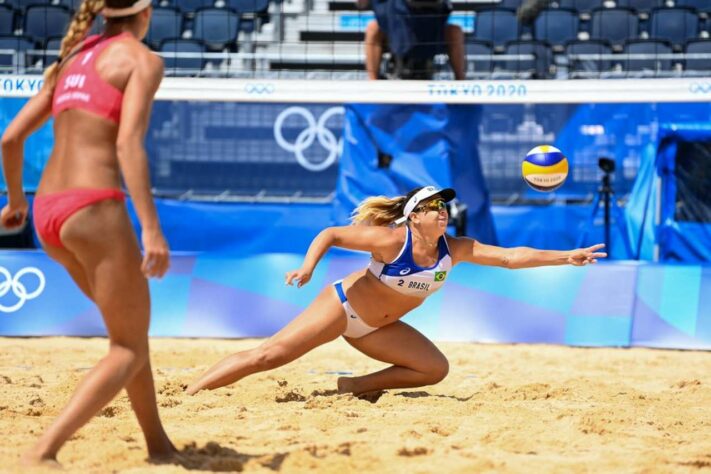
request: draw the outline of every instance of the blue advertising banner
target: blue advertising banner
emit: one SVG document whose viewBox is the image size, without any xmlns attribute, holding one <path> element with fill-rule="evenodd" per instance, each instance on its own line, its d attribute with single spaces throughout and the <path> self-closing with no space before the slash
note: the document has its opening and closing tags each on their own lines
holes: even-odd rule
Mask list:
<svg viewBox="0 0 711 474">
<path fill-rule="evenodd" d="M 453 269 L 444 287 L 403 319 L 432 339 L 448 341 L 546 343 L 588 346 L 638 346 L 711 350 L 711 267 L 622 263 L 579 268 L 563 267 L 512 270 L 463 264 Z M 151 280 L 152 306 L 151 335 L 177 337 L 266 337 L 278 331 L 308 305 L 324 287 L 367 264 L 367 255 L 358 253 L 329 253 L 318 266 L 310 283 L 301 289 L 284 285 L 284 273 L 301 265 L 301 254 L 266 254 L 241 257 L 212 253 L 173 255 L 171 269 L 162 280 Z M 64 269 L 40 251 L 0 251 L 0 336 L 70 335 L 79 336 L 105 335 L 105 330 L 98 311 L 73 283 Z"/>
</svg>

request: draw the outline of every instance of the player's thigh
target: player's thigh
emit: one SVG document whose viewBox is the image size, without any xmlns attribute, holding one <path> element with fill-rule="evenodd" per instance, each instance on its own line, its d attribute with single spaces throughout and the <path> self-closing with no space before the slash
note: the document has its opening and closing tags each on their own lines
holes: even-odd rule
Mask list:
<svg viewBox="0 0 711 474">
<path fill-rule="evenodd" d="M 401 321 L 387 325 L 361 338 L 345 338 L 348 343 L 361 352 L 370 357 L 380 361 L 421 371 L 428 371 L 434 368 L 445 370 L 448 366 L 447 360 L 443 353 L 428 339 L 421 333 L 409 325 Z"/>
</svg>

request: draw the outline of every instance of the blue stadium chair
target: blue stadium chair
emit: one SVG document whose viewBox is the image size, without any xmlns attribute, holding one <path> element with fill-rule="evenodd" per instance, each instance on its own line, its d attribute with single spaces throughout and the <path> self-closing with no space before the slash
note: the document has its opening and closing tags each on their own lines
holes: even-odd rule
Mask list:
<svg viewBox="0 0 711 474">
<path fill-rule="evenodd" d="M 485 57 L 481 58 L 467 58 L 467 69 L 466 74 L 468 78 L 478 78 L 487 77 L 491 75 L 493 63 L 491 57 Z M 465 54 L 468 55 L 491 56 L 493 53 L 493 49 L 491 43 L 485 41 L 475 40 L 468 40 L 465 44 Z"/>
<path fill-rule="evenodd" d="M 0 50 L 4 50 L 0 56 L 0 72 L 7 73 L 23 73 L 28 64 L 28 60 L 26 51 L 35 49 L 36 45 L 30 38 L 17 36 L 4 36 L 0 38 Z"/>
<path fill-rule="evenodd" d="M 696 9 L 698 12 L 702 12 L 711 13 L 711 2 L 708 0 L 675 0 L 675 7 L 687 7 Z"/>
<path fill-rule="evenodd" d="M 561 0 L 559 3 L 560 8 L 571 9 L 576 11 L 580 14 L 588 15 L 594 10 L 603 6 L 603 0 Z"/>
<path fill-rule="evenodd" d="M 497 4 L 496 3 L 497 8 L 502 8 L 515 10 L 519 8 L 524 0 L 500 0 L 502 1 Z"/>
<path fill-rule="evenodd" d="M 689 8 L 664 8 L 655 10 L 651 13 L 650 20 L 651 25 L 650 32 L 650 38 L 668 40 L 679 49 L 688 40 L 697 38 L 699 33 L 699 19 L 695 11 Z"/>
<path fill-rule="evenodd" d="M 44 48 L 45 50 L 44 54 L 42 55 L 42 59 L 44 67 L 48 66 L 52 63 L 57 60 L 61 47 L 62 37 L 54 37 L 47 40 Z"/>
<path fill-rule="evenodd" d="M 268 11 L 270 0 L 224 0 L 226 7 L 235 11 L 240 15 L 241 19 L 240 29 L 248 33 L 261 28 L 261 24 L 266 22 L 269 18 Z"/>
<path fill-rule="evenodd" d="M 174 5 L 185 14 L 189 17 L 192 17 L 200 9 L 213 7 L 215 2 L 214 0 L 174 0 Z"/>
<path fill-rule="evenodd" d="M 492 42 L 495 47 L 501 47 L 509 41 L 516 40 L 519 35 L 519 24 L 514 10 L 497 9 L 493 10 L 484 10 L 477 13 L 475 19 L 475 24 L 474 39 Z"/>
<path fill-rule="evenodd" d="M 181 37 L 183 30 L 183 16 L 181 12 L 172 8 L 154 8 L 148 32 L 146 36 L 145 41 L 152 49 L 157 50 L 163 41 L 170 38 L 177 38 Z"/>
<path fill-rule="evenodd" d="M 685 75 L 702 75 L 707 76 L 711 74 L 711 39 L 694 39 L 696 40 L 691 40 L 686 43 L 685 52 L 687 54 L 704 54 L 709 55 L 705 58 L 686 58 L 684 67 Z"/>
<path fill-rule="evenodd" d="M 24 20 L 24 35 L 35 38 L 39 42 L 44 43 L 49 37 L 63 36 L 71 18 L 71 13 L 67 8 L 60 6 L 53 6 L 35 5 L 27 8 Z"/>
<path fill-rule="evenodd" d="M 43 2 L 40 0 L 34 0 L 34 3 L 47 3 L 54 5 L 58 5 L 63 6 L 67 8 L 72 11 L 76 11 L 80 6 L 83 0 L 47 0 Z"/>
<path fill-rule="evenodd" d="M 609 41 L 613 46 L 620 45 L 628 40 L 634 39 L 638 38 L 639 21 L 638 17 L 632 10 L 623 8 L 613 8 L 611 9 L 599 9 L 592 12 L 590 38 L 592 39 Z"/>
<path fill-rule="evenodd" d="M 193 57 L 164 57 L 165 69 L 166 76 L 194 76 L 198 75 L 205 65 L 205 61 L 202 55 L 207 51 L 206 47 L 201 41 L 193 39 L 184 39 L 177 38 L 164 40 L 161 44 L 160 53 L 187 53 L 201 55 Z"/>
<path fill-rule="evenodd" d="M 225 0 L 225 6 L 235 11 L 241 15 L 244 14 L 251 14 L 264 13 L 268 10 L 269 4 L 269 0 Z"/>
<path fill-rule="evenodd" d="M 239 15 L 234 11 L 226 9 L 208 8 L 196 12 L 194 20 L 194 33 L 193 37 L 203 41 L 209 50 L 218 51 L 228 48 L 231 50 L 236 50 L 236 41 L 240 23 Z"/>
<path fill-rule="evenodd" d="M 623 70 L 628 73 L 632 72 L 634 76 L 669 76 L 673 70 L 673 62 L 671 58 L 659 58 L 658 55 L 665 54 L 673 54 L 673 49 L 669 42 L 661 40 L 630 40 L 624 46 L 623 54 L 644 54 L 654 56 L 647 59 L 635 59 L 625 58 L 622 63 Z"/>
<path fill-rule="evenodd" d="M 11 35 L 14 33 L 15 27 L 15 11 L 8 6 L 4 5 L 0 5 L 0 36 Z"/>
<path fill-rule="evenodd" d="M 552 76 L 550 69 L 552 64 L 552 52 L 549 46 L 545 43 L 537 41 L 522 40 L 507 42 L 504 54 L 509 55 L 534 55 L 534 59 L 524 59 L 520 60 L 512 59 L 508 59 L 503 62 L 504 66 L 498 70 L 505 75 L 511 74 L 519 78 L 546 79 Z"/>
<path fill-rule="evenodd" d="M 616 0 L 616 7 L 623 7 L 632 9 L 638 12 L 642 12 L 649 13 L 652 9 L 664 6 L 664 0 Z"/>
<path fill-rule="evenodd" d="M 573 10 L 561 9 L 548 9 L 539 13 L 534 23 L 534 38 L 540 41 L 544 41 L 555 47 L 560 47 L 561 51 L 564 44 L 577 38 L 579 26 L 579 19 L 577 15 Z"/>
<path fill-rule="evenodd" d="M 569 75 L 573 78 L 580 77 L 597 77 L 604 73 L 611 71 L 613 66 L 613 61 L 608 58 L 579 58 L 574 55 L 595 55 L 612 54 L 612 49 L 608 42 L 595 40 L 583 41 L 578 40 L 569 42 L 566 46 L 565 51 L 567 59 Z"/>
</svg>

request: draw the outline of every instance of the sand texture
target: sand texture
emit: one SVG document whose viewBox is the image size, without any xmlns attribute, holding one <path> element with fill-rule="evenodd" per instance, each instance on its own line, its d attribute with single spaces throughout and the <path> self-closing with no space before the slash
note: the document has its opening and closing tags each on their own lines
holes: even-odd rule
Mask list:
<svg viewBox="0 0 711 474">
<path fill-rule="evenodd" d="M 168 432 L 182 453 L 178 464 L 154 465 L 147 463 L 142 436 L 123 392 L 60 451 L 59 460 L 68 472 L 167 473 L 193 471 L 235 472 L 421 473 L 692 472 L 711 472 L 711 352 L 636 349 L 590 349 L 553 346 L 438 343 L 452 364 L 449 376 L 438 385 L 420 388 L 391 390 L 364 399 L 335 393 L 335 382 L 339 372 L 361 374 L 382 368 L 383 364 L 365 357 L 339 339 L 278 370 L 249 377 L 235 385 L 190 397 L 182 393 L 186 384 L 213 363 L 231 352 L 256 346 L 257 340 L 153 339 L 152 358 L 161 413 Z M 58 413 L 85 372 L 106 353 L 106 339 L 50 338 L 26 339 L 0 338 L 0 427 L 5 441 L 0 446 L 0 472 L 20 472 L 19 457 Z"/>
</svg>

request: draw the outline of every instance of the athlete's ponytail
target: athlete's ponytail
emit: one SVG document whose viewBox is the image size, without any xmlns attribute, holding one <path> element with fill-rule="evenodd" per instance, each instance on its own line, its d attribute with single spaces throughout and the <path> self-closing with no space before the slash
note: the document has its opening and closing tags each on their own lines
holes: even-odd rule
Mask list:
<svg viewBox="0 0 711 474">
<path fill-rule="evenodd" d="M 394 198 L 390 198 L 383 196 L 370 197 L 361 202 L 359 206 L 353 211 L 351 218 L 352 223 L 356 224 L 380 226 L 388 226 L 392 224 L 403 215 L 405 205 L 410 198 L 422 188 L 420 187 L 411 191 L 405 196 L 401 196 Z"/>
<path fill-rule="evenodd" d="M 74 15 L 70 23 L 66 34 L 62 40 L 58 59 L 45 70 L 44 77 L 45 81 L 53 87 L 56 80 L 57 73 L 62 59 L 67 57 L 76 46 L 83 40 L 90 29 L 97 15 L 104 7 L 104 0 L 83 0 L 80 6 Z"/>
</svg>

